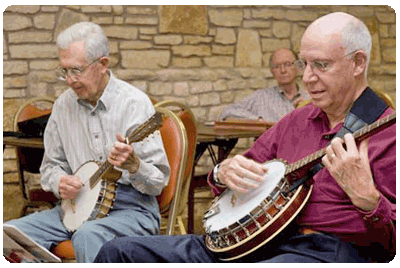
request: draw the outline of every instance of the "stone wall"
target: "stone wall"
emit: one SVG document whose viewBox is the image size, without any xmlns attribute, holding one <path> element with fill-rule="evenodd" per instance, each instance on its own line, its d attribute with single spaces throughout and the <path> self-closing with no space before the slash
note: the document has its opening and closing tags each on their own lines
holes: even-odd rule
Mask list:
<svg viewBox="0 0 400 268">
<path fill-rule="evenodd" d="M 302 35 L 306 28 L 312 21 L 325 14 L 336 11 L 344 11 L 361 18 L 367 25 L 373 37 L 373 47 L 369 78 L 370 85 L 384 90 L 395 99 L 396 51 L 396 19 L 395 12 L 390 6 L 113 6 L 9 6 L 3 14 L 3 130 L 11 130 L 13 117 L 20 104 L 27 99 L 36 96 L 59 96 L 67 87 L 57 80 L 53 70 L 58 64 L 55 38 L 60 31 L 79 21 L 91 21 L 101 25 L 109 38 L 111 50 L 110 67 L 116 76 L 138 87 L 155 100 L 173 99 L 183 101 L 192 108 L 199 121 L 210 121 L 216 119 L 222 108 L 226 105 L 241 99 L 256 90 L 272 86 L 275 82 L 268 67 L 270 54 L 277 48 L 284 47 L 291 48 L 298 52 Z M 10 147 L 4 151 L 3 164 L 4 183 L 15 188 L 15 154 Z M 251 144 L 252 140 L 244 140 L 239 142 L 238 148 L 246 148 Z M 209 162 L 205 157 L 200 163 L 207 169 Z"/>
</svg>

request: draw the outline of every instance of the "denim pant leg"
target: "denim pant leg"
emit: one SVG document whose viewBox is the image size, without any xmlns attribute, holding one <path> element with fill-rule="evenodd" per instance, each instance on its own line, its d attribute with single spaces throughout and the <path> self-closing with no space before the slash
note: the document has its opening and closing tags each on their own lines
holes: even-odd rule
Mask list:
<svg viewBox="0 0 400 268">
<path fill-rule="evenodd" d="M 67 240 L 71 238 L 72 234 L 66 230 L 61 221 L 59 212 L 61 207 L 57 206 L 51 209 L 31 214 L 24 217 L 6 222 L 8 224 L 15 226 L 35 241 L 47 249 L 51 250 L 51 246 L 63 241 Z"/>
<path fill-rule="evenodd" d="M 161 262 L 176 263 L 210 263 L 217 262 L 212 253 L 205 247 L 204 238 L 203 236 L 188 235 L 183 235 L 179 236 L 158 236 L 136 237 L 127 237 L 115 239 L 105 244 L 100 251 L 94 262 L 101 263 L 105 262 L 112 263 L 131 263 L 135 262 L 140 263 L 157 263 Z"/>
<path fill-rule="evenodd" d="M 129 210 L 122 210 L 112 211 L 108 217 L 86 222 L 76 231 L 72 237 L 72 242 L 77 260 L 79 262 L 93 262 L 103 244 L 117 237 L 130 236 L 138 236 L 155 235 L 158 231 L 158 224 L 157 220 L 153 218 L 151 214 L 145 211 L 131 209 Z"/>
</svg>

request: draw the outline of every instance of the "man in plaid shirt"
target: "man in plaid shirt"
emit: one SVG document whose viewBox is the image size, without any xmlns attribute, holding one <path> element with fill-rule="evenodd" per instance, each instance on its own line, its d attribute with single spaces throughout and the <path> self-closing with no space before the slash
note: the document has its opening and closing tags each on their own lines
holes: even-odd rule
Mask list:
<svg viewBox="0 0 400 268">
<path fill-rule="evenodd" d="M 298 59 L 296 53 L 289 49 L 283 48 L 274 51 L 270 58 L 270 64 L 271 72 L 279 84 L 268 89 L 257 90 L 254 94 L 235 104 L 225 107 L 220 116 L 220 120 L 223 120 L 229 117 L 234 118 L 259 119 L 270 121 L 278 121 L 285 115 L 289 113 L 301 102 L 309 98 L 308 94 L 296 84 L 295 79 L 298 72 L 297 68 L 293 65 L 294 61 Z"/>
</svg>

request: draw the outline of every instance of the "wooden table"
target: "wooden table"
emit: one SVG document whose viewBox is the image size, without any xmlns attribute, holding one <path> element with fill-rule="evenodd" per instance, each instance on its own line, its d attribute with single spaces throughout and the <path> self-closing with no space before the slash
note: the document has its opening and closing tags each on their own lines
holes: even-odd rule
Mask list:
<svg viewBox="0 0 400 268">
<path fill-rule="evenodd" d="M 197 141 L 195 160 L 194 164 L 196 165 L 199 159 L 206 150 L 208 150 L 213 161 L 214 166 L 215 165 L 221 162 L 228 156 L 230 152 L 235 146 L 239 138 L 249 138 L 258 137 L 263 134 L 265 130 L 263 131 L 245 130 L 217 130 L 212 127 L 214 126 L 204 125 L 200 125 L 198 128 L 198 143 Z M 218 147 L 218 156 L 216 156 L 212 148 L 212 144 Z"/>
<path fill-rule="evenodd" d="M 26 138 L 8 137 L 3 137 L 3 148 L 7 145 L 13 146 L 17 146 L 33 148 L 44 148 L 43 139 L 41 138 Z"/>
</svg>

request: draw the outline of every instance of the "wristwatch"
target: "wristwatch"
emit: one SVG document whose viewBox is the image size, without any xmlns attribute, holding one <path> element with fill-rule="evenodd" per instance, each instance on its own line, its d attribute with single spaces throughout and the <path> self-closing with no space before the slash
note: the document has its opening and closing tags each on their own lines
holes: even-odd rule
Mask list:
<svg viewBox="0 0 400 268">
<path fill-rule="evenodd" d="M 219 178 L 218 180 L 219 164 L 218 164 L 214 167 L 213 174 L 213 179 L 217 186 L 221 186 L 226 187 L 226 185 L 224 183 L 220 182 Z"/>
</svg>

